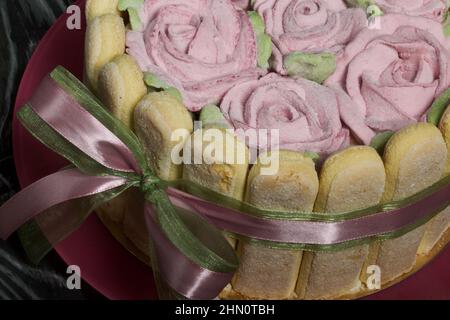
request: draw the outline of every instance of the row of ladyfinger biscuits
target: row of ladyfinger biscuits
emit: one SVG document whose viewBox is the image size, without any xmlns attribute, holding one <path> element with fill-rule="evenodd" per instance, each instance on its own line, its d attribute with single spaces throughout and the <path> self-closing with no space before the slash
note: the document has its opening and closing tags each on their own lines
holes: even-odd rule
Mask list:
<svg viewBox="0 0 450 320">
<path fill-rule="evenodd" d="M 169 157 L 174 144 L 169 137 L 175 129 L 183 128 L 193 132 L 191 115 L 180 102 L 168 94 L 160 93 L 147 94 L 142 73 L 133 59 L 125 54 L 125 27 L 122 19 L 117 12 L 117 1 L 90 0 L 87 6 L 88 28 L 86 38 L 86 77 L 89 84 L 97 93 L 115 116 L 133 128 L 142 141 L 152 166 L 156 168 L 161 178 L 170 180 L 183 177 L 240 200 L 245 200 L 264 209 L 324 212 L 340 212 L 359 209 L 383 202 L 404 198 L 417 192 L 439 180 L 450 169 L 445 141 L 450 146 L 450 108 L 446 111 L 440 126 L 442 133 L 435 127 L 429 124 L 418 124 L 405 128 L 393 136 L 386 147 L 383 159 L 370 147 L 351 147 L 332 156 L 325 161 L 319 177 L 312 160 L 300 153 L 280 151 L 280 170 L 276 176 L 263 176 L 259 165 L 253 166 L 248 174 L 249 166 L 216 164 L 210 165 L 174 165 Z M 235 244 L 242 263 L 232 282 L 233 290 L 248 298 L 335 298 L 359 289 L 364 279 L 364 266 L 374 264 L 381 267 L 383 284 L 412 269 L 417 253 L 427 254 L 449 226 L 450 212 L 448 208 L 427 224 L 399 238 L 331 253 L 267 248 L 243 241 Z M 144 253 L 148 244 L 141 217 L 136 217 L 130 193 L 108 205 L 112 218 L 124 224 L 125 232 Z"/>
</svg>

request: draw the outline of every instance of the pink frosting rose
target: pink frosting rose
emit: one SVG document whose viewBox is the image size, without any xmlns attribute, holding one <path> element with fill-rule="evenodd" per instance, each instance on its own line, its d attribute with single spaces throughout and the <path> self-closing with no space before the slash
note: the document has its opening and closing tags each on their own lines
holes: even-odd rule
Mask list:
<svg viewBox="0 0 450 320">
<path fill-rule="evenodd" d="M 127 52 L 136 59 L 142 70 L 154 73 L 164 81 L 180 90 L 185 104 L 191 111 L 198 111 L 204 106 L 211 103 L 219 103 L 224 94 L 233 86 L 241 82 L 257 78 L 265 72 L 257 68 L 257 57 L 256 38 L 250 21 L 246 13 L 234 6 L 230 0 L 146 0 L 143 7 L 140 11 L 140 17 L 144 26 L 142 31 L 129 31 L 127 35 Z"/>
<path fill-rule="evenodd" d="M 347 46 L 343 56 L 338 61 L 338 66 L 336 71 L 324 84 L 344 91 L 354 100 L 343 105 L 340 111 L 343 120 L 363 143 L 368 144 L 377 133 L 390 130 L 395 131 L 406 125 L 425 119 L 425 115 L 435 98 L 450 86 L 450 54 L 448 50 L 450 41 L 444 37 L 441 24 L 429 19 L 393 14 L 389 14 L 381 17 L 379 30 L 367 30 L 362 32 Z"/>
<path fill-rule="evenodd" d="M 343 1 L 339 0 L 258 0 L 254 5 L 255 10 L 262 16 L 266 26 L 266 32 L 272 36 L 274 44 L 274 48 L 275 68 L 277 72 L 284 72 L 283 67 L 283 57 L 288 54 L 297 51 L 312 53 L 328 51 L 329 52 L 340 53 L 347 43 L 360 31 L 367 26 L 366 13 L 361 9 L 347 9 Z"/>
<path fill-rule="evenodd" d="M 446 5 L 446 0 L 376 0 L 377 5 L 386 13 L 398 13 L 405 14 L 413 16 L 419 16 L 433 19 L 441 23 L 445 15 Z"/>
<path fill-rule="evenodd" d="M 280 139 L 278 147 L 282 149 L 317 152 L 322 155 L 326 155 L 349 145 L 349 131 L 343 127 L 339 116 L 340 100 L 337 93 L 331 89 L 301 78 L 295 79 L 281 76 L 273 72 L 258 80 L 249 81 L 238 85 L 231 89 L 224 98 L 221 105 L 221 109 L 227 119 L 235 128 L 244 130 L 253 129 L 278 129 Z M 261 139 L 258 143 L 250 142 L 249 146 L 253 148 L 266 149 L 265 143 Z"/>
</svg>

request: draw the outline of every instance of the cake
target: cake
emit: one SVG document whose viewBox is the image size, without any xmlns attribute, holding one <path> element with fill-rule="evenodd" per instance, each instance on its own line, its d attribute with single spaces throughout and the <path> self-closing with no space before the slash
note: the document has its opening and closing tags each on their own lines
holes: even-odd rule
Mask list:
<svg viewBox="0 0 450 320">
<path fill-rule="evenodd" d="M 446 37 L 448 9 L 444 0 L 399 1 L 285 0 L 88 0 L 86 7 L 87 24 L 85 58 L 85 82 L 113 114 L 135 132 L 141 141 L 149 162 L 161 179 L 169 181 L 184 179 L 258 208 L 283 212 L 309 212 L 314 215 L 330 215 L 357 210 L 410 197 L 429 187 L 450 174 L 450 38 Z M 397 281 L 417 268 L 424 257 L 430 257 L 448 236 L 450 211 L 449 207 L 426 223 L 396 238 L 329 252 L 265 246 L 235 235 L 225 234 L 240 259 L 240 265 L 232 281 L 221 294 L 221 298 L 266 299 L 335 299 L 369 294 L 367 268 L 376 265 L 382 270 L 381 284 L 383 288 Z M 125 234 L 127 247 L 148 263 L 149 239 L 139 208 L 141 201 L 136 193 L 130 191 L 101 208 L 97 213 L 114 234 Z M 195 154 L 205 155 L 205 150 L 214 150 L 214 155 L 197 164 Z M 247 132 L 271 132 L 266 137 L 251 139 L 243 133 Z M 207 136 L 209 132 L 233 144 L 223 145 Z M 267 175 L 268 163 L 277 162 L 277 170 Z M 231 153 L 243 161 L 223 160 Z M 180 156 L 174 161 L 173 150 Z"/>
</svg>

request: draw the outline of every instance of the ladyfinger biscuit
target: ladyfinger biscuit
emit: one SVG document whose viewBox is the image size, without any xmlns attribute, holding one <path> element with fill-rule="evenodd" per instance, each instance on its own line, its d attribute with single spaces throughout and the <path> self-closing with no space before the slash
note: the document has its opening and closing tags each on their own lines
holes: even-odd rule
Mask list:
<svg viewBox="0 0 450 320">
<path fill-rule="evenodd" d="M 120 15 L 120 11 L 119 13 L 118 6 L 119 0 L 87 0 L 86 5 L 86 18 L 88 23 L 94 19 L 94 18 L 107 14 L 111 14 Z"/>
<path fill-rule="evenodd" d="M 239 200 L 243 199 L 249 164 L 248 159 L 249 158 L 247 146 L 234 135 L 226 130 L 222 129 L 209 128 L 205 130 L 196 130 L 188 141 L 184 151 L 189 150 L 191 151 L 189 159 L 185 162 L 183 170 L 183 178 L 220 193 Z M 212 139 L 213 134 L 216 138 L 218 139 Z"/>
<path fill-rule="evenodd" d="M 155 92 L 147 94 L 138 104 L 135 109 L 134 115 L 135 131 L 142 144 L 150 165 L 161 179 L 166 180 L 175 180 L 181 178 L 182 174 L 182 159 L 174 158 L 179 155 L 186 141 L 190 136 L 193 130 L 193 121 L 190 113 L 182 103 L 175 97 L 169 93 L 164 92 Z"/>
<path fill-rule="evenodd" d="M 445 176 L 450 175 L 450 105 L 449 105 L 443 115 L 440 122 L 439 127 L 446 143 L 448 152 L 447 164 L 446 165 Z"/>
<path fill-rule="evenodd" d="M 311 212 L 313 208 L 319 185 L 319 181 L 313 160 L 301 153 L 290 151 L 273 151 L 268 158 L 278 162 L 278 172 L 265 176 L 260 160 L 250 171 L 247 184 L 246 201 L 262 209 L 281 211 L 288 211 Z M 240 264 L 232 283 L 233 289 L 246 297 L 261 299 L 289 299 L 295 297 L 295 287 L 302 258 L 302 250 L 268 248 L 257 244 L 240 241 L 238 247 L 238 254 L 240 258 Z"/>
<path fill-rule="evenodd" d="M 328 158 L 323 165 L 320 176 L 320 187 L 314 210 L 318 215 L 322 212 L 333 213 L 341 213 L 361 209 L 378 204 L 381 200 L 383 194 L 385 182 L 385 171 L 383 163 L 379 155 L 373 148 L 364 146 L 355 146 L 342 151 Z M 358 292 L 361 288 L 360 275 L 363 266 L 368 254 L 369 245 L 364 245 L 334 252 L 305 252 L 296 289 L 299 298 L 308 299 L 316 299 L 337 298 L 346 294 Z"/>
<path fill-rule="evenodd" d="M 191 135 L 193 128 L 193 122 L 190 114 L 181 102 L 170 94 L 166 92 L 155 92 L 147 95 L 139 102 L 135 109 L 134 113 L 135 131 L 142 144 L 150 166 L 155 169 L 156 174 L 163 180 L 175 180 L 181 178 L 182 165 L 174 162 L 172 158 L 172 151 L 176 149 L 177 145 L 184 146 L 185 140 Z M 146 254 L 150 253 L 148 229 L 145 226 L 145 221 L 142 209 L 129 211 L 130 207 L 127 207 L 123 222 L 124 232 L 128 239 L 130 239 L 136 247 Z M 178 131 L 181 133 L 174 139 L 173 134 Z M 139 205 L 138 199 L 130 200 Z"/>
<path fill-rule="evenodd" d="M 196 130 L 186 144 L 184 149 L 190 151 L 189 157 L 186 154 L 183 172 L 184 179 L 194 182 L 222 194 L 229 196 L 238 200 L 242 200 L 244 195 L 249 163 L 249 152 L 245 144 L 236 137 L 233 132 L 227 132 L 228 125 L 223 115 L 217 106 L 210 105 L 205 107 L 200 114 L 200 118 L 202 126 L 201 130 Z M 236 249 L 237 243 L 237 239 L 226 235 L 226 238 L 232 247 Z"/>
<path fill-rule="evenodd" d="M 143 80 L 143 74 L 134 59 L 128 55 L 124 54 L 116 57 L 102 68 L 99 75 L 98 90 L 99 96 L 103 102 L 109 109 L 113 115 L 124 123 L 133 130 L 134 124 L 134 110 L 138 102 L 144 97 L 147 92 L 147 88 Z"/>
<path fill-rule="evenodd" d="M 120 16 L 113 14 L 107 14 L 94 18 L 88 26 L 86 31 L 85 46 L 85 74 L 88 85 L 96 92 L 98 87 L 98 79 L 100 71 L 103 67 L 105 65 L 117 56 L 123 54 L 125 51 L 125 34 L 126 32 L 123 20 Z"/>
<path fill-rule="evenodd" d="M 419 247 L 418 253 L 421 255 L 426 255 L 432 250 L 435 245 L 446 231 L 450 228 L 450 206 L 449 206 L 430 221 L 427 226 L 424 236 Z M 441 119 L 439 127 L 446 143 L 447 147 L 447 151 L 450 151 L 450 106 L 448 106 Z M 446 168 L 444 176 L 450 175 L 450 152 L 448 152 L 447 160 Z"/>
<path fill-rule="evenodd" d="M 434 125 L 426 123 L 419 123 L 404 128 L 395 134 L 386 145 L 384 156 L 384 160 L 386 171 L 386 186 L 383 198 L 384 202 L 402 199 L 415 194 L 437 182 L 443 175 L 447 159 L 447 148 L 441 133 Z M 417 251 L 425 230 L 426 224 L 398 238 L 388 240 L 371 245 L 371 255 L 375 259 L 367 263 L 379 266 L 381 270 L 381 281 L 383 285 L 411 270 L 415 263 Z"/>
<path fill-rule="evenodd" d="M 428 255 L 444 234 L 450 227 L 450 206 L 449 206 L 441 212 L 435 217 L 426 225 L 425 232 L 419 247 L 418 252 L 419 255 Z"/>
</svg>

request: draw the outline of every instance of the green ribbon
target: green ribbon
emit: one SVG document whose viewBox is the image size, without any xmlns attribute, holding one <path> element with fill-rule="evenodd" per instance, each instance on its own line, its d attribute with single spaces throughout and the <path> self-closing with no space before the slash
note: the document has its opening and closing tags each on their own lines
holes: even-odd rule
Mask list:
<svg viewBox="0 0 450 320">
<path fill-rule="evenodd" d="M 217 192 L 197 184 L 190 181 L 180 180 L 168 182 L 163 182 L 168 186 L 178 189 L 210 202 L 219 204 L 224 207 L 228 208 L 263 219 L 298 221 L 333 222 L 338 222 L 365 217 L 377 213 L 389 211 L 402 208 L 412 203 L 418 202 L 434 193 L 450 183 L 450 175 L 445 177 L 431 186 L 413 195 L 403 199 L 389 202 L 358 210 L 339 213 L 322 213 L 306 212 L 265 210 L 245 202 L 240 201 Z M 282 243 L 256 239 L 252 239 L 232 232 L 224 231 L 231 237 L 270 248 L 289 249 L 312 251 L 317 252 L 334 252 L 357 246 L 399 237 L 421 226 L 430 220 L 440 212 L 450 205 L 450 199 L 446 204 L 425 218 L 396 231 L 392 232 L 330 245 Z"/>
</svg>

